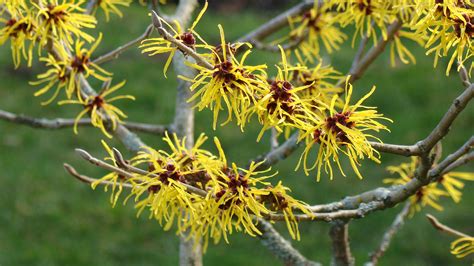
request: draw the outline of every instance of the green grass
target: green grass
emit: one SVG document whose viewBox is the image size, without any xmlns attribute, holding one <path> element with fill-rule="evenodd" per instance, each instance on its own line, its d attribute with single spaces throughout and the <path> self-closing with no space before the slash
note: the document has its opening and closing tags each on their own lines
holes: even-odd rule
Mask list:
<svg viewBox="0 0 474 266">
<path fill-rule="evenodd" d="M 164 232 L 156 222 L 142 217 L 137 219 L 132 205 L 110 208 L 108 194 L 75 181 L 62 170 L 62 162 L 69 162 L 82 172 L 97 177 L 104 172 L 90 166 L 75 155 L 72 149 L 80 147 L 100 156 L 104 154 L 99 141 L 103 137 L 97 129 L 81 128 L 77 137 L 71 130 L 51 131 L 37 130 L 0 121 L 0 265 L 176 265 L 178 258 L 178 240 L 173 232 Z M 378 88 L 367 104 L 377 105 L 380 111 L 394 120 L 390 133 L 381 134 L 382 140 L 392 143 L 411 144 L 424 137 L 436 124 L 453 99 L 461 92 L 462 87 L 456 73 L 446 78 L 442 65 L 437 69 L 432 69 L 432 58 L 424 56 L 422 47 L 410 46 L 418 57 L 417 65 L 401 66 L 390 69 L 388 56 L 384 55 L 371 66 L 365 77 L 356 84 L 356 97 L 365 94 L 374 83 Z M 457 205 L 447 200 L 443 201 L 446 211 L 439 213 L 428 209 L 409 220 L 400 233 L 395 236 L 392 246 L 381 261 L 382 265 L 445 265 L 470 265 L 470 260 L 457 260 L 449 254 L 449 244 L 453 239 L 433 230 L 424 216 L 425 212 L 435 213 L 440 220 L 468 233 L 474 234 L 472 206 L 474 195 L 467 192 L 462 203 Z M 175 81 L 171 70 L 166 80 L 162 76 L 163 57 L 148 58 L 135 48 L 104 67 L 114 73 L 116 83 L 127 78 L 126 92 L 136 96 L 138 100 L 120 105 L 133 121 L 156 123 L 170 123 L 174 111 Z M 332 182 L 324 178 L 318 184 L 312 176 L 307 177 L 301 171 L 293 172 L 298 155 L 298 151 L 290 159 L 273 167 L 280 172 L 279 178 L 292 188 L 295 195 L 310 203 L 325 203 L 378 186 L 386 175 L 385 166 L 402 162 L 408 159 L 383 154 L 382 166 L 365 160 L 362 170 L 365 180 L 358 180 L 353 174 L 349 177 L 336 176 Z M 13 70 L 8 45 L 0 47 L 0 109 L 42 117 L 74 117 L 80 109 L 74 107 L 40 106 L 41 99 L 32 96 L 34 89 L 26 83 L 43 70 L 38 64 L 31 69 Z M 219 136 L 230 159 L 244 165 L 251 159 L 269 149 L 267 140 L 254 143 L 260 127 L 253 122 L 242 135 L 238 127 L 231 125 L 212 130 L 210 111 L 204 111 L 196 115 L 196 134 L 204 132 L 211 136 Z M 210 245 L 204 259 L 205 265 L 263 265 L 280 264 L 256 239 L 245 235 L 231 235 L 229 244 Z M 360 265 L 379 242 L 385 229 L 392 221 L 400 207 L 372 214 L 366 218 L 352 222 L 350 233 L 353 252 Z M 271 14 L 250 12 L 238 14 L 216 14 L 209 11 L 198 28 L 210 43 L 218 41 L 217 22 L 222 24 L 229 40 L 235 39 L 268 19 Z M 141 33 L 148 22 L 145 9 L 129 8 L 126 17 L 101 24 L 100 28 L 104 33 L 104 40 L 97 54 L 101 54 Z M 302 241 L 293 243 L 305 256 L 327 264 L 331 258 L 327 223 L 301 223 Z M 443 144 L 445 154 L 452 152 L 473 134 L 474 110 L 472 104 L 458 119 Z M 330 57 L 334 66 L 343 72 L 347 71 L 354 52 L 348 45 Z M 278 56 L 266 53 L 256 53 L 250 58 L 249 63 L 267 63 L 270 67 L 278 60 Z M 143 139 L 150 145 L 162 147 L 158 137 L 144 135 Z M 124 150 L 120 143 L 112 139 L 111 144 Z M 278 228 L 288 237 L 284 225 L 278 224 Z M 473 184 L 467 184 L 465 191 L 473 190 Z M 472 165 L 463 168 L 473 171 Z"/>
</svg>

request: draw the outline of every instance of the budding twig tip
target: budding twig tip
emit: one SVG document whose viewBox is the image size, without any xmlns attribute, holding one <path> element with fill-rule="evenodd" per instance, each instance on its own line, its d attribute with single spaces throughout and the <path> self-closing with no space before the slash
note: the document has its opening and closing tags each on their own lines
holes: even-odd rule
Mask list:
<svg viewBox="0 0 474 266">
<path fill-rule="evenodd" d="M 152 22 L 155 28 L 162 28 L 162 25 L 161 18 L 154 10 L 150 11 L 152 12 Z"/>
<path fill-rule="evenodd" d="M 113 155 L 116 162 L 119 167 L 122 168 L 126 166 L 126 163 L 124 159 L 122 154 L 121 154 L 119 150 L 113 147 L 112 146 Z"/>
<path fill-rule="evenodd" d="M 77 148 L 76 150 L 75 148 L 76 153 L 82 157 L 83 158 L 87 160 L 90 160 L 92 157 L 88 152 L 82 149 Z"/>
</svg>

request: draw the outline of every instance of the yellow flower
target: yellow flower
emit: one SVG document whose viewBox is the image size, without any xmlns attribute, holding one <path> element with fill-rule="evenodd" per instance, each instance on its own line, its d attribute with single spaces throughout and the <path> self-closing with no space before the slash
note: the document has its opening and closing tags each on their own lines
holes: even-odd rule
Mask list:
<svg viewBox="0 0 474 266">
<path fill-rule="evenodd" d="M 5 14 L 6 15 L 7 14 L 13 17 L 15 17 L 19 15 L 24 12 L 24 11 L 29 9 L 24 0 L 0 0 L 0 17 Z"/>
<path fill-rule="evenodd" d="M 64 0 L 60 2 L 59 0 L 41 0 L 36 3 L 32 3 L 37 9 L 38 28 L 36 37 L 40 40 L 41 45 L 46 46 L 50 40 L 51 41 L 68 44 L 73 44 L 73 36 L 84 39 L 88 42 L 95 40 L 92 36 L 84 32 L 82 28 L 95 28 L 96 20 L 93 16 L 83 14 L 84 10 L 81 6 L 85 1 L 83 0 Z"/>
<path fill-rule="evenodd" d="M 189 227 L 191 223 L 197 220 L 195 210 L 201 203 L 200 196 L 189 192 L 183 184 L 187 181 L 185 176 L 196 172 L 192 170 L 187 170 L 186 166 L 179 163 L 168 157 L 162 157 L 154 162 L 154 168 L 150 173 L 154 175 L 138 175 L 126 181 L 133 185 L 131 193 L 126 200 L 134 196 L 135 206 L 138 210 L 137 217 L 147 208 L 150 212 L 150 218 L 154 218 L 163 226 L 164 230 L 169 230 L 176 221 L 178 233 L 183 233 Z"/>
<path fill-rule="evenodd" d="M 293 18 L 289 17 L 290 26 L 292 29 L 289 35 L 291 41 L 300 41 L 298 47 L 302 54 L 308 57 L 318 57 L 320 54 L 320 49 L 321 43 L 329 54 L 335 50 L 339 50 L 340 46 L 347 38 L 347 37 L 339 28 L 334 25 L 337 21 L 332 13 L 328 9 L 329 6 L 324 4 L 322 7 L 318 7 L 318 1 L 316 0 L 313 8 L 301 15 Z"/>
<path fill-rule="evenodd" d="M 258 99 L 256 97 L 264 92 L 266 84 L 265 75 L 265 65 L 251 66 L 245 65 L 245 60 L 250 53 L 250 50 L 246 51 L 240 61 L 234 57 L 232 45 L 226 43 L 222 26 L 218 25 L 221 37 L 221 44 L 217 47 L 210 47 L 215 62 L 213 69 L 208 69 L 193 63 L 187 64 L 200 72 L 192 79 L 181 76 L 179 77 L 192 83 L 190 89 L 196 93 L 189 99 L 189 103 L 197 99 L 196 107 L 201 111 L 206 107 L 213 111 L 213 128 L 215 129 L 217 124 L 219 113 L 226 107 L 228 115 L 226 121 L 221 124 L 224 125 L 229 122 L 235 117 L 242 130 L 249 118 L 253 114 L 251 107 L 255 104 Z"/>
<path fill-rule="evenodd" d="M 122 183 L 124 183 L 125 177 L 118 174 L 119 173 L 112 172 L 107 174 L 103 177 L 92 183 L 91 182 L 91 187 L 95 190 L 98 185 L 105 181 L 109 183 L 104 187 L 104 191 L 107 192 L 110 185 L 112 189 L 110 197 L 110 202 L 114 208 L 123 189 Z M 104 140 L 100 141 L 109 156 L 104 159 L 112 161 L 113 165 L 117 167 L 118 166 L 114 158 L 114 155 L 112 150 Z"/>
<path fill-rule="evenodd" d="M 40 58 L 40 61 L 44 61 L 49 69 L 44 73 L 37 75 L 38 80 L 30 83 L 32 85 L 47 84 L 35 93 L 35 96 L 39 96 L 46 93 L 57 84 L 56 89 L 51 98 L 42 104 L 46 105 L 50 103 L 56 98 L 60 91 L 60 90 L 64 88 L 68 99 L 71 99 L 75 92 L 79 100 L 83 99 L 80 94 L 80 83 L 78 80 L 78 75 L 82 75 L 86 78 L 92 76 L 104 82 L 110 79 L 111 74 L 94 63 L 90 59 L 92 54 L 99 44 L 102 38 L 102 33 L 90 49 L 83 48 L 84 42 L 80 41 L 76 41 L 74 53 L 72 55 L 63 47 L 59 45 L 54 46 L 57 53 L 53 55 L 49 53 L 47 57 Z"/>
<path fill-rule="evenodd" d="M 381 0 L 330 0 L 329 4 L 336 6 L 338 12 L 334 19 L 340 23 L 343 28 L 351 24 L 354 24 L 356 29 L 352 43 L 353 46 L 358 34 L 362 37 L 366 36 L 373 39 L 375 45 L 377 41 L 377 29 L 380 31 L 385 41 L 387 38 L 387 25 L 396 19 L 396 10 L 393 9 L 391 5 L 391 1 Z"/>
<path fill-rule="evenodd" d="M 168 68 L 172 60 L 174 55 L 178 49 L 176 46 L 162 37 L 156 38 L 150 38 L 143 40 L 140 46 L 142 53 L 149 53 L 149 56 L 153 56 L 157 54 L 170 53 L 164 67 L 164 73 L 165 77 Z M 185 45 L 190 48 L 194 50 L 198 46 L 196 41 L 196 37 L 204 43 L 207 44 L 205 42 L 194 29 L 206 11 L 208 4 L 206 0 L 203 8 L 193 23 L 192 26 L 185 31 L 183 31 L 181 26 L 178 21 L 174 21 L 176 29 L 165 21 L 163 19 L 162 22 L 174 33 L 173 37 L 181 41 Z"/>
<path fill-rule="evenodd" d="M 65 56 L 62 58 L 67 58 L 67 64 L 71 71 L 70 75 L 71 79 L 75 79 L 77 74 L 83 74 L 86 78 L 91 75 L 96 78 L 102 81 L 107 81 L 112 74 L 103 69 L 96 64 L 91 61 L 91 55 L 96 49 L 100 43 L 102 39 L 102 33 L 100 33 L 99 36 L 93 45 L 89 49 L 83 48 L 84 42 L 82 41 L 76 41 L 74 49 L 74 52 L 72 56 Z M 72 93 L 72 91 L 68 91 L 68 93 Z M 67 53 L 63 53 L 64 56 Z"/>
<path fill-rule="evenodd" d="M 266 130 L 274 127 L 279 133 L 285 131 L 287 136 L 290 129 L 295 127 L 296 124 L 310 112 L 310 103 L 302 100 L 299 96 L 300 92 L 309 88 L 312 84 L 297 86 L 297 83 L 292 84 L 295 73 L 306 70 L 305 66 L 290 66 L 283 48 L 279 46 L 281 53 L 282 60 L 280 66 L 276 66 L 278 73 L 274 80 L 268 80 L 268 84 L 265 93 L 260 98 L 254 108 L 262 127 L 257 140 L 260 140 Z"/>
<path fill-rule="evenodd" d="M 280 180 L 276 186 L 269 186 L 264 189 L 268 194 L 262 196 L 262 201 L 267 204 L 270 210 L 275 211 L 282 211 L 284 215 L 287 227 L 290 234 L 293 239 L 300 240 L 300 235 L 297 221 L 293 212 L 293 210 L 298 210 L 308 215 L 313 215 L 308 208 L 309 206 L 305 203 L 295 199 L 286 193 L 291 190 L 283 185 Z"/>
<path fill-rule="evenodd" d="M 314 106 L 318 106 L 321 101 L 328 105 L 331 103 L 332 96 L 343 91 L 343 89 L 334 85 L 334 82 L 342 79 L 343 77 L 340 72 L 328 65 L 323 65 L 323 61 L 319 60 L 318 64 L 311 67 L 307 63 L 313 63 L 313 59 L 307 57 L 304 60 L 297 50 L 295 54 L 298 61 L 297 67 L 302 69 L 294 72 L 294 78 L 297 83 L 308 87 L 300 92 L 299 94 L 302 99 L 310 101 Z M 311 108 L 316 112 L 318 112 L 318 108 Z"/>
<path fill-rule="evenodd" d="M 260 197 L 268 193 L 263 190 L 256 187 L 258 185 L 268 185 L 268 183 L 261 181 L 272 176 L 267 176 L 255 177 L 263 172 L 255 170 L 261 164 L 252 163 L 248 170 L 238 168 L 234 163 L 230 169 L 226 167 L 212 174 L 215 175 L 214 186 L 210 188 L 210 192 L 206 198 L 206 202 L 199 211 L 200 215 L 200 222 L 193 226 L 192 230 L 200 233 L 204 238 L 206 245 L 210 236 L 216 244 L 222 237 L 228 244 L 228 234 L 232 234 L 234 230 L 239 231 L 243 231 L 252 236 L 260 235 L 261 233 L 255 225 L 253 216 L 262 217 L 270 212 L 261 201 Z"/>
<path fill-rule="evenodd" d="M 6 25 L 0 29 L 0 45 L 4 45 L 9 39 L 12 52 L 13 61 L 15 68 L 19 67 L 22 58 L 26 60 L 29 67 L 31 66 L 33 57 L 33 51 L 36 41 L 34 36 L 35 30 L 37 27 L 31 10 L 26 7 L 17 12 L 9 12 L 11 18 L 7 19 L 1 17 L 1 11 L 0 14 L 0 22 Z"/>
<path fill-rule="evenodd" d="M 108 95 L 121 88 L 126 83 L 124 81 L 110 88 L 110 83 L 97 95 L 92 95 L 80 100 L 66 100 L 58 102 L 60 105 L 67 104 L 78 104 L 83 106 L 84 110 L 79 113 L 75 120 L 74 133 L 78 135 L 77 123 L 83 116 L 89 113 L 91 117 L 91 124 L 96 127 L 100 128 L 105 135 L 110 138 L 112 137 L 105 126 L 110 124 L 112 130 L 115 130 L 117 123 L 122 123 L 122 119 L 127 117 L 121 110 L 110 104 L 113 102 L 120 99 L 129 99 L 134 100 L 135 98 L 130 95 L 122 95 L 113 97 L 109 99 L 105 99 Z"/>
<path fill-rule="evenodd" d="M 462 258 L 474 253 L 474 237 L 461 237 L 451 243 L 451 253 L 457 257 L 458 258 Z"/>
<path fill-rule="evenodd" d="M 303 168 L 306 174 L 317 167 L 317 180 L 320 181 L 321 170 L 323 166 L 326 173 L 328 172 L 331 180 L 333 177 L 332 162 L 337 165 L 341 173 L 345 176 L 341 166 L 339 157 L 341 153 L 348 157 L 353 170 L 359 178 L 363 178 L 358 169 L 360 160 L 366 157 L 378 163 L 380 155 L 369 143 L 369 139 L 381 142 L 380 139 L 367 132 L 372 131 L 378 132 L 381 130 L 385 130 L 389 131 L 387 127 L 379 122 L 379 120 L 386 120 L 391 122 L 391 120 L 378 113 L 375 107 L 367 107 L 361 104 L 375 91 L 375 87 L 355 104 L 350 104 L 353 89 L 351 84 L 347 83 L 346 88 L 346 96 L 342 108 L 337 111 L 336 106 L 339 95 L 334 95 L 329 106 L 321 103 L 325 107 L 321 111 L 325 116 L 307 116 L 308 121 L 306 121 L 299 126 L 300 130 L 299 140 L 305 139 L 306 145 L 296 168 L 297 170 L 303 162 Z M 308 157 L 312 148 L 319 143 L 319 147 L 315 162 L 308 166 Z"/>
<path fill-rule="evenodd" d="M 392 43 L 391 41 L 390 53 L 391 65 L 394 67 L 396 64 L 396 56 L 403 64 L 407 64 L 411 63 L 416 64 L 416 59 L 415 57 L 402 42 L 402 39 L 408 39 L 415 42 L 421 46 L 424 46 L 426 37 L 417 33 L 406 30 L 400 29 L 394 35 Z"/>
<path fill-rule="evenodd" d="M 57 60 L 53 55 L 49 54 L 47 55 L 49 56 L 40 58 L 40 61 L 43 61 L 49 69 L 44 73 L 37 75 L 37 81 L 30 82 L 30 85 L 35 85 L 45 84 L 42 88 L 35 92 L 34 96 L 40 96 L 48 92 L 51 88 L 57 84 L 56 88 L 53 94 L 49 99 L 42 103 L 42 105 L 46 105 L 52 102 L 57 96 L 61 90 L 61 89 L 65 89 L 69 98 L 70 98 L 73 93 L 76 89 L 76 84 L 74 80 L 70 78 L 70 73 L 67 69 L 67 62 L 61 60 Z"/>
<path fill-rule="evenodd" d="M 416 193 L 409 198 L 411 203 L 409 213 L 411 217 L 417 212 L 421 211 L 422 207 L 429 206 L 439 211 L 443 211 L 443 207 L 438 203 L 440 197 L 449 196 L 446 192 L 442 190 L 437 187 L 437 183 L 431 183 L 426 186 L 421 187 Z M 387 178 L 382 181 L 387 184 L 398 185 L 403 185 L 409 182 L 414 178 L 416 169 L 419 164 L 419 159 L 416 157 L 411 157 L 411 163 L 403 163 L 399 165 L 395 166 L 390 166 L 386 168 L 392 174 L 396 173 L 398 176 L 395 178 Z"/>
<path fill-rule="evenodd" d="M 467 1 L 448 0 L 439 2 L 441 1 L 430 0 L 421 2 L 417 8 L 421 8 L 422 12 L 419 12 L 412 27 L 416 31 L 427 35 L 428 39 L 425 46 L 428 49 L 427 54 L 435 53 L 434 67 L 436 67 L 439 58 L 450 55 L 450 59 L 446 71 L 446 75 L 449 75 L 449 72 L 456 59 L 459 63 L 459 67 L 463 67 L 464 63 L 474 56 L 474 3 Z"/>
<path fill-rule="evenodd" d="M 123 14 L 119 9 L 117 6 L 121 6 L 128 7 L 132 1 L 130 0 L 102 0 L 98 1 L 98 6 L 101 8 L 105 15 L 106 19 L 108 22 L 110 18 L 110 14 L 113 13 L 122 18 Z"/>
<path fill-rule="evenodd" d="M 460 202 L 462 194 L 461 190 L 464 186 L 464 183 L 459 180 L 474 181 L 474 173 L 460 172 L 450 172 L 441 176 L 438 180 L 439 183 L 444 187 L 446 191 L 453 200 L 453 201 L 457 203 Z"/>
</svg>

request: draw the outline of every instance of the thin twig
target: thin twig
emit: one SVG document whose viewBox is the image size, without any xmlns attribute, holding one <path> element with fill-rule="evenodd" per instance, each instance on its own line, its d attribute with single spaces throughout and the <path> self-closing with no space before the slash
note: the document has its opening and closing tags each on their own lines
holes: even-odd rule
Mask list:
<svg viewBox="0 0 474 266">
<path fill-rule="evenodd" d="M 255 40 L 260 41 L 284 27 L 288 25 L 288 18 L 296 16 L 301 14 L 310 9 L 314 6 L 314 0 L 306 0 L 301 3 L 291 8 L 272 19 L 266 23 L 260 26 L 256 29 L 242 37 L 235 42 L 247 42 L 254 43 Z"/>
<path fill-rule="evenodd" d="M 85 14 L 89 15 L 92 14 L 93 11 L 95 7 L 98 3 L 98 0 L 89 0 L 86 6 L 84 13 Z"/>
<path fill-rule="evenodd" d="M 279 53 L 280 49 L 278 45 L 275 45 L 267 44 L 257 40 L 253 40 L 252 43 L 254 48 L 264 51 Z M 281 45 L 282 49 L 286 51 L 294 49 L 296 47 L 301 44 L 301 43 L 304 39 L 305 35 L 304 35 L 294 40 L 293 40 L 288 43 Z"/>
<path fill-rule="evenodd" d="M 474 161 L 474 152 L 471 152 L 467 154 L 455 161 L 447 167 L 444 170 L 444 171 L 440 174 L 443 175 L 451 171 L 472 161 Z"/>
<path fill-rule="evenodd" d="M 433 216 L 429 214 L 426 214 L 427 219 L 428 219 L 435 229 L 440 230 L 438 231 L 444 232 L 448 234 L 453 235 L 457 237 L 470 237 L 470 236 L 445 225 L 440 222 Z"/>
<path fill-rule="evenodd" d="M 353 72 L 359 64 L 363 54 L 365 50 L 369 39 L 367 35 L 364 35 L 361 40 L 358 47 L 357 51 L 353 59 L 350 72 Z"/>
<path fill-rule="evenodd" d="M 102 64 L 107 62 L 118 58 L 122 53 L 130 48 L 131 48 L 138 44 L 142 41 L 150 36 L 153 30 L 153 25 L 148 25 L 144 33 L 135 39 L 126 43 L 126 44 L 122 45 L 111 51 L 93 60 L 93 63 L 98 64 Z"/>
<path fill-rule="evenodd" d="M 352 83 L 362 77 L 366 70 L 385 49 L 388 43 L 393 40 L 393 38 L 397 31 L 402 27 L 403 23 L 401 20 L 397 20 L 388 27 L 387 31 L 387 35 L 386 39 L 382 38 L 379 39 L 376 46 L 372 47 L 364 56 L 362 59 L 360 59 L 356 65 L 352 67 L 349 73 L 350 77 L 348 82 Z M 343 79 L 335 86 L 338 87 L 343 87 L 347 80 Z"/>
<path fill-rule="evenodd" d="M 455 152 L 446 157 L 441 163 L 429 172 L 429 177 L 432 178 L 436 177 L 441 173 L 449 166 L 454 162 L 470 151 L 474 146 L 474 136 L 472 136 L 464 145 Z"/>
<path fill-rule="evenodd" d="M 370 262 L 365 264 L 366 266 L 373 265 L 377 265 L 380 258 L 387 250 L 392 240 L 396 233 L 400 230 L 404 223 L 409 213 L 411 203 L 408 201 L 400 212 L 396 217 L 391 225 L 388 229 L 384 234 L 382 240 L 380 244 L 375 251 L 371 254 L 370 258 Z"/>
</svg>

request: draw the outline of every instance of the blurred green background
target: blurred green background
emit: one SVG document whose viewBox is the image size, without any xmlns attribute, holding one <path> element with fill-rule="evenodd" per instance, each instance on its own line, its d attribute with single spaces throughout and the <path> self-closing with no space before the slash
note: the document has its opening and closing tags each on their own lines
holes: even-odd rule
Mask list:
<svg viewBox="0 0 474 266">
<path fill-rule="evenodd" d="M 144 215 L 137 219 L 133 205 L 110 207 L 108 194 L 99 189 L 95 191 L 67 175 L 62 168 L 63 162 L 68 162 L 85 174 L 98 177 L 104 172 L 84 162 L 73 153 L 74 148 L 83 148 L 100 157 L 105 155 L 100 143 L 104 136 L 95 128 L 81 128 L 78 135 L 74 135 L 71 129 L 53 131 L 37 130 L 0 121 L 0 265 L 176 265 L 178 261 L 178 239 L 173 231 L 163 232 L 158 224 Z M 387 52 L 373 64 L 363 79 L 355 85 L 356 97 L 363 95 L 375 84 L 378 88 L 367 104 L 378 106 L 381 113 L 394 120 L 390 133 L 380 133 L 381 140 L 391 143 L 412 144 L 428 134 L 463 87 L 456 72 L 446 78 L 443 64 L 436 69 L 432 67 L 432 57 L 425 56 L 422 48 L 409 44 L 410 49 L 418 56 L 417 65 L 400 65 L 391 69 Z M 474 234 L 473 184 L 467 184 L 463 201 L 457 205 L 447 198 L 442 201 L 445 211 L 439 213 L 429 208 L 411 218 L 393 240 L 392 246 L 380 261 L 381 265 L 471 265 L 472 257 L 459 261 L 449 254 L 449 246 L 453 238 L 435 231 L 424 217 L 424 213 L 433 213 L 443 222 L 469 234 Z M 176 80 L 171 72 L 165 80 L 162 73 L 164 57 L 150 58 L 141 54 L 137 48 L 123 54 L 120 59 L 103 66 L 114 74 L 115 81 L 128 80 L 123 91 L 135 95 L 137 100 L 118 104 L 128 114 L 131 121 L 155 123 L 170 123 L 173 115 Z M 284 183 L 292 188 L 294 195 L 311 204 L 323 203 L 340 199 L 345 195 L 352 195 L 380 185 L 383 178 L 388 176 L 385 166 L 407 162 L 408 158 L 383 155 L 382 166 L 365 160 L 361 171 L 365 177 L 362 181 L 351 174 L 346 178 L 337 175 L 333 182 L 324 177 L 318 184 L 313 176 L 305 176 L 303 172 L 294 170 L 300 150 L 287 160 L 274 166 Z M 72 106 L 40 106 L 42 99 L 33 97 L 34 88 L 27 83 L 44 70 L 38 63 L 31 69 L 23 68 L 13 70 L 8 44 L 0 48 L 0 109 L 40 117 L 73 117 L 81 110 Z M 255 144 L 260 125 L 252 123 L 243 134 L 234 124 L 211 130 L 211 112 L 203 111 L 196 115 L 196 134 L 203 132 L 221 139 L 230 159 L 242 165 L 269 149 L 268 137 Z M 279 11 L 239 10 L 224 6 L 210 11 L 204 17 L 197 30 L 212 44 L 218 41 L 217 23 L 223 24 L 228 40 L 234 40 L 275 15 Z M 258 240 L 246 235 L 235 234 L 230 237 L 230 244 L 210 245 L 204 257 L 205 265 L 280 265 Z M 359 265 L 367 259 L 369 254 L 378 244 L 384 231 L 391 223 L 401 206 L 389 210 L 374 213 L 364 219 L 353 221 L 349 229 L 353 252 Z M 126 10 L 123 20 L 115 17 L 108 23 L 101 23 L 98 30 L 104 31 L 104 40 L 95 55 L 100 55 L 142 33 L 149 21 L 145 7 L 134 6 Z M 307 257 L 328 264 L 330 260 L 330 249 L 327 223 L 301 223 L 302 241 L 292 243 Z M 444 155 L 452 152 L 474 133 L 474 107 L 472 103 L 455 123 L 450 134 L 443 142 Z M 348 42 L 341 50 L 330 56 L 333 66 L 342 72 L 346 73 L 355 53 Z M 276 54 L 256 52 L 249 59 L 248 64 L 266 63 L 271 68 L 280 56 Z M 145 142 L 158 148 L 163 146 L 159 136 L 142 135 Z M 124 151 L 124 147 L 115 139 L 108 142 Z M 283 224 L 276 225 L 285 237 L 289 237 Z M 462 169 L 473 171 L 472 164 Z"/>
</svg>

